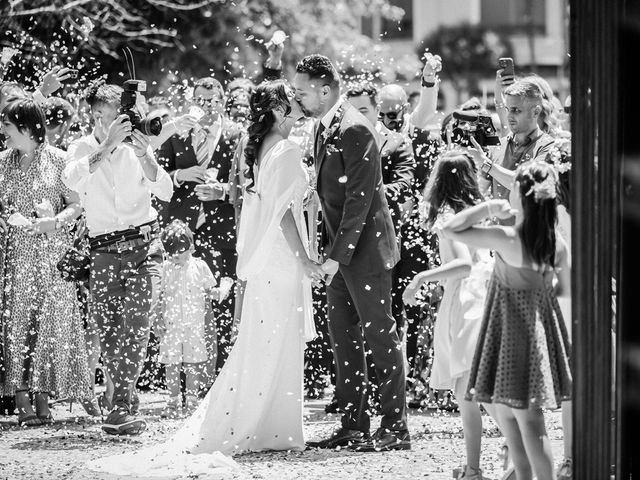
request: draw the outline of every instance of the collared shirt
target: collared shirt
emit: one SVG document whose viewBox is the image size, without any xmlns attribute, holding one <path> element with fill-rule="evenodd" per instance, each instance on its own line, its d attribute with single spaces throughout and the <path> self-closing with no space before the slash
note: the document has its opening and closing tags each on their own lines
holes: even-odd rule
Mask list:
<svg viewBox="0 0 640 480">
<path fill-rule="evenodd" d="M 341 97 L 328 112 L 322 117 L 320 121 L 325 128 L 325 129 L 329 128 L 338 110 L 344 101 L 342 97 Z"/>
<path fill-rule="evenodd" d="M 513 171 L 522 163 L 536 159 L 544 159 L 553 144 L 553 138 L 538 128 L 536 128 L 526 137 L 525 141 L 519 144 L 515 140 L 515 135 L 510 134 L 502 141 L 500 146 L 493 150 L 492 154 L 490 155 L 492 160 L 507 169 Z M 493 179 L 492 182 L 492 193 L 494 198 L 499 198 L 508 199 L 509 195 L 509 189 Z"/>
<path fill-rule="evenodd" d="M 92 174 L 90 170 L 89 158 L 100 146 L 93 134 L 78 139 L 70 145 L 67 155 L 68 163 L 64 170 L 62 178 L 64 184 L 79 194 L 82 206 L 85 210 L 89 235 L 94 236 L 124 230 L 147 223 L 157 218 L 157 213 L 151 204 L 151 194 L 157 196 L 160 200 L 170 201 L 173 191 L 172 180 L 162 168 L 158 166 L 156 180 L 152 181 L 146 177 L 131 145 L 121 144 L 104 160 Z M 149 155 L 153 154 L 149 147 Z"/>
</svg>

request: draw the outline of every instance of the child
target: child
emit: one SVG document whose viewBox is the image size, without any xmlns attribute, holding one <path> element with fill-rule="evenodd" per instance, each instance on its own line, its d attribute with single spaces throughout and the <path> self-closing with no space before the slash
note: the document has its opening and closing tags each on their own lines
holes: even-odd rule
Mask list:
<svg viewBox="0 0 640 480">
<path fill-rule="evenodd" d="M 185 406 L 188 412 L 196 408 L 202 368 L 208 357 L 205 341 L 205 316 L 211 314 L 211 300 L 221 301 L 226 297 L 230 288 L 230 279 L 222 279 L 220 288 L 215 288 L 215 280 L 208 266 L 203 260 L 193 257 L 194 247 L 193 236 L 188 226 L 180 220 L 174 220 L 162 233 L 161 237 L 168 259 L 163 262 L 161 297 L 161 326 L 159 330 L 160 344 L 160 362 L 166 365 L 166 379 L 170 397 L 162 416 L 175 417 L 182 405 L 180 386 L 180 377 L 181 369 L 185 374 Z"/>
<path fill-rule="evenodd" d="M 434 355 L 430 386 L 434 389 L 454 390 L 461 414 L 467 455 L 467 461 L 462 478 L 473 480 L 482 480 L 479 464 L 482 421 L 479 405 L 464 398 L 469 378 L 469 374 L 479 332 L 487 284 L 491 269 L 491 260 L 488 250 L 483 251 L 467 247 L 464 243 L 443 238 L 439 231 L 443 223 L 456 213 L 481 201 L 475 165 L 468 153 L 462 150 L 452 150 L 444 153 L 438 160 L 425 192 L 425 199 L 428 205 L 427 224 L 438 233 L 439 250 L 442 263 L 440 267 L 418 273 L 407 287 L 403 295 L 405 303 L 416 304 L 416 294 L 424 282 L 443 282 L 444 292 L 436 318 L 434 333 Z"/>
<path fill-rule="evenodd" d="M 459 212 L 444 224 L 442 232 L 446 238 L 480 248 L 492 248 L 495 252 L 495 265 L 488 289 L 482 325 L 468 385 L 468 397 L 481 402 L 493 403 L 500 427 L 506 438 L 518 480 L 529 480 L 534 473 L 538 480 L 551 480 L 553 476 L 553 462 L 550 442 L 545 427 L 542 408 L 558 408 L 562 401 L 570 398 L 572 381 L 569 364 L 570 344 L 556 295 L 570 295 L 570 266 L 569 253 L 562 237 L 556 234 L 557 211 L 556 202 L 558 176 L 553 166 L 545 162 L 536 161 L 523 164 L 517 169 L 510 193 L 510 201 L 491 200 Z M 515 218 L 515 225 L 483 227 L 476 224 L 492 216 L 501 219 Z"/>
</svg>

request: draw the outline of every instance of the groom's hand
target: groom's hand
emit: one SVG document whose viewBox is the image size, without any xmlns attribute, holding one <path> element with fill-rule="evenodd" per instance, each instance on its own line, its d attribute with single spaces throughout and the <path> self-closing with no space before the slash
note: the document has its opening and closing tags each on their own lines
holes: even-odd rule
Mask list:
<svg viewBox="0 0 640 480">
<path fill-rule="evenodd" d="M 338 271 L 339 267 L 339 263 L 334 260 L 329 258 L 323 263 L 321 267 L 324 272 L 326 276 L 326 285 L 330 285 L 335 275 Z"/>
</svg>

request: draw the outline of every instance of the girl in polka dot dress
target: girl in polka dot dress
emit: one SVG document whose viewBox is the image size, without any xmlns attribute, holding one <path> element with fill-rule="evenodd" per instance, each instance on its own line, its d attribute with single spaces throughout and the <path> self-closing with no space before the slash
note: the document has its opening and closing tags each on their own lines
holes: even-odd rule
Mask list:
<svg viewBox="0 0 640 480">
<path fill-rule="evenodd" d="M 488 288 L 483 319 L 468 386 L 468 397 L 479 401 L 493 404 L 519 480 L 531 479 L 533 473 L 538 480 L 551 480 L 553 476 L 553 462 L 550 442 L 544 423 L 543 408 L 558 408 L 562 401 L 570 398 L 572 383 L 569 363 L 570 345 L 567 332 L 557 300 L 557 295 L 570 296 L 570 258 L 565 242 L 556 232 L 557 215 L 556 200 L 558 175 L 554 167 L 544 162 L 528 162 L 517 169 L 508 200 L 490 200 L 460 212 L 443 225 L 442 233 L 445 237 L 479 248 L 492 248 L 495 253 L 495 265 Z M 492 217 L 499 219 L 515 218 L 515 226 L 477 226 L 479 222 Z"/>
</svg>

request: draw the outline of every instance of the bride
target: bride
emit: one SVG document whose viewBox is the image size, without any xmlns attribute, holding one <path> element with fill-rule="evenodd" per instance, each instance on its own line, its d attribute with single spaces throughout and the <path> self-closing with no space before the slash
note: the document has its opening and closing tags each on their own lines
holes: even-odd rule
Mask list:
<svg viewBox="0 0 640 480">
<path fill-rule="evenodd" d="M 238 336 L 227 362 L 210 390 L 196 411 L 167 443 L 146 448 L 139 451 L 90 462 L 89 469 L 122 475 L 162 476 L 207 473 L 217 469 L 233 468 L 234 462 L 226 456 L 250 451 L 279 450 L 304 450 L 303 425 L 303 362 L 304 342 L 315 338 L 312 313 L 311 283 L 325 277 L 321 267 L 310 259 L 303 213 L 303 199 L 308 182 L 300 148 L 287 138 L 296 120 L 302 117 L 301 109 L 293 99 L 293 92 L 283 80 L 262 83 L 251 97 L 251 124 L 248 129 L 249 137 L 245 153 L 249 183 L 245 193 L 238 238 L 238 277 L 247 281 Z"/>
</svg>

